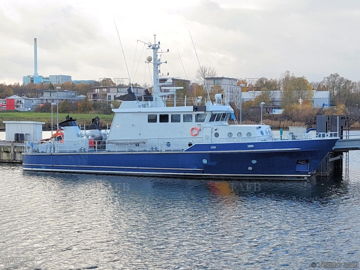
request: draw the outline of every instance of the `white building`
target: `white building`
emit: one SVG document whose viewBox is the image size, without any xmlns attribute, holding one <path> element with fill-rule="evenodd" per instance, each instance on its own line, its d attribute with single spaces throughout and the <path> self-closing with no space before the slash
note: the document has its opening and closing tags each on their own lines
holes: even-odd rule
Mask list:
<svg viewBox="0 0 360 270">
<path fill-rule="evenodd" d="M 88 92 L 87 96 L 90 101 L 106 101 L 110 102 L 113 101 L 119 97 L 128 94 L 128 92 L 129 86 L 96 86 L 98 87 L 93 87 L 91 92 Z M 140 97 L 144 95 L 145 88 L 138 86 L 133 86 L 131 89 L 135 96 L 139 98 Z"/>
<path fill-rule="evenodd" d="M 205 90 L 210 92 L 214 87 L 220 87 L 224 92 L 225 97 L 225 101 L 226 103 L 233 102 L 238 102 L 242 93 L 241 92 L 241 87 L 237 85 L 238 83 L 238 79 L 226 77 L 208 77 L 206 78 L 205 79 Z"/>
<path fill-rule="evenodd" d="M 319 108 L 328 107 L 330 106 L 330 91 L 313 91 L 313 105 L 315 108 Z"/>
<path fill-rule="evenodd" d="M 26 111 L 30 111 L 39 104 L 39 100 L 36 98 L 31 98 L 23 96 L 22 97 L 15 95 L 8 97 L 5 100 L 5 106 L 2 106 L 3 109 L 7 110 Z"/>
<path fill-rule="evenodd" d="M 50 103 L 54 102 L 57 103 L 63 101 L 76 102 L 84 100 L 86 97 L 83 95 L 77 95 L 76 91 L 66 90 L 45 90 L 43 93 L 42 97 L 38 98 L 40 104 L 41 103 Z"/>
<path fill-rule="evenodd" d="M 49 75 L 49 79 L 50 83 L 55 84 L 62 84 L 66 82 L 72 82 L 72 77 L 69 75 Z"/>
<path fill-rule="evenodd" d="M 281 107 L 282 103 L 282 91 L 278 90 L 273 90 L 275 91 L 255 91 L 243 92 L 242 95 L 242 102 L 245 102 L 253 100 L 257 97 L 264 93 L 268 93 L 271 100 L 273 106 Z M 330 105 L 330 92 L 328 91 L 317 91 L 313 90 L 312 97 L 312 101 L 311 99 L 314 108 L 318 108 L 329 107 Z"/>
<path fill-rule="evenodd" d="M 26 141 L 39 142 L 42 138 L 42 125 L 46 123 L 42 122 L 26 121 L 4 121 L 5 127 L 5 140 L 8 141 L 22 142 Z"/>
</svg>

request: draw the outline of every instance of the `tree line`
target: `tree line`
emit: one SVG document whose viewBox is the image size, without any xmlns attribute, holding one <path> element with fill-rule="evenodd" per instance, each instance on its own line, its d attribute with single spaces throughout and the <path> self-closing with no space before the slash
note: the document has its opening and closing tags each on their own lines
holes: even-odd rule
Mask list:
<svg viewBox="0 0 360 270">
<path fill-rule="evenodd" d="M 280 90 L 282 94 L 282 105 L 284 112 L 281 117 L 285 119 L 301 120 L 307 122 L 311 122 L 315 115 L 320 113 L 331 114 L 348 114 L 353 121 L 358 121 L 360 114 L 359 110 L 360 104 L 360 82 L 352 81 L 336 73 L 331 74 L 318 82 L 311 82 L 303 76 L 297 76 L 287 71 L 278 79 L 261 77 L 252 83 L 244 81 L 239 81 L 244 91 L 262 91 L 261 95 L 257 96 L 254 100 L 244 103 L 242 107 L 244 119 L 255 120 L 258 115 L 259 103 L 264 102 L 269 106 L 272 101 L 271 90 Z M 55 89 L 60 86 L 61 89 L 75 91 L 81 95 L 86 95 L 95 86 L 117 86 L 110 78 L 105 78 L 95 84 L 76 84 L 68 82 L 61 85 L 43 84 L 30 84 L 26 85 L 14 84 L 0 84 L 0 98 L 5 98 L 14 95 L 32 97 L 38 97 L 43 90 Z M 214 68 L 208 67 L 201 67 L 197 72 L 197 78 L 202 82 L 198 84 L 194 83 L 191 88 L 177 91 L 177 104 L 181 106 L 186 96 L 189 100 L 188 104 L 197 100 L 199 96 L 203 97 L 202 102 L 209 97 L 213 100 L 216 93 L 221 93 L 222 89 L 218 87 L 214 87 L 208 94 L 204 88 L 203 83 L 206 77 L 212 77 L 216 76 L 216 72 Z M 65 101 L 59 103 L 59 112 L 88 112 L 111 113 L 111 108 L 118 106 L 118 104 L 100 103 L 93 103 L 86 99 L 80 102 L 72 103 Z M 330 108 L 325 108 L 317 109 L 312 107 L 312 90 L 324 91 L 327 90 L 330 92 Z M 35 109 L 38 111 L 50 111 L 50 104 L 45 104 Z M 238 112 L 238 104 L 232 104 L 236 112 Z"/>
</svg>

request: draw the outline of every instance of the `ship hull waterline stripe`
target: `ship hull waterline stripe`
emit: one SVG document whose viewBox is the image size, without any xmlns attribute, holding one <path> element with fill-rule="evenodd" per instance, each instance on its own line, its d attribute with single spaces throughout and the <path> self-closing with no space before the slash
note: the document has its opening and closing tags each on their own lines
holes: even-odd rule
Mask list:
<svg viewBox="0 0 360 270">
<path fill-rule="evenodd" d="M 109 151 L 81 152 L 58 152 L 52 153 L 54 152 L 46 153 L 24 153 L 24 155 L 77 155 L 92 154 L 90 155 L 97 154 L 198 154 L 209 153 L 207 154 L 214 153 L 239 153 L 266 152 L 290 152 L 299 151 L 302 149 L 300 148 L 285 148 L 283 149 L 266 149 L 244 150 L 223 150 L 215 151 L 217 150 L 197 151 L 174 151 L 152 152 L 145 152 L 147 151 L 141 152 L 134 151 L 132 152 L 113 152 Z M 309 149 L 306 151 L 310 151 L 313 149 Z"/>
<path fill-rule="evenodd" d="M 192 171 L 203 171 L 203 169 L 195 168 L 171 168 L 151 167 L 136 167 L 116 166 L 101 166 L 93 165 L 95 166 L 89 165 L 80 165 L 82 164 L 74 165 L 61 165 L 41 164 L 23 164 L 23 166 L 36 166 L 55 167 L 81 167 L 96 168 L 100 168 L 119 169 L 130 169 L 147 170 L 145 169 L 154 170 L 173 170 Z"/>
<path fill-rule="evenodd" d="M 289 175 L 267 174 L 207 174 L 201 173 L 203 174 L 185 173 L 173 173 L 161 172 L 157 173 L 149 172 L 145 172 L 139 171 L 141 172 L 117 171 L 106 171 L 84 170 L 70 170 L 66 169 L 58 170 L 54 169 L 34 168 L 22 168 L 26 171 L 50 171 L 54 172 L 87 173 L 87 174 L 91 173 L 95 174 L 126 175 L 137 175 L 160 176 L 168 176 L 191 177 L 197 178 L 202 177 L 211 177 L 218 178 L 222 177 L 243 178 L 252 178 L 256 177 L 263 178 L 267 177 L 283 179 L 286 180 L 286 178 L 292 178 L 300 180 L 307 180 L 312 175 Z"/>
</svg>

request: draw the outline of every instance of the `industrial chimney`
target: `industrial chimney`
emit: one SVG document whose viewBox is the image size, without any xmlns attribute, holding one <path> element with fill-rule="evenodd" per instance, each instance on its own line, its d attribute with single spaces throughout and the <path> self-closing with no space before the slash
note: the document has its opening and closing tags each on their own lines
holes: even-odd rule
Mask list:
<svg viewBox="0 0 360 270">
<path fill-rule="evenodd" d="M 37 38 L 34 38 L 34 76 L 38 76 L 37 61 Z"/>
</svg>

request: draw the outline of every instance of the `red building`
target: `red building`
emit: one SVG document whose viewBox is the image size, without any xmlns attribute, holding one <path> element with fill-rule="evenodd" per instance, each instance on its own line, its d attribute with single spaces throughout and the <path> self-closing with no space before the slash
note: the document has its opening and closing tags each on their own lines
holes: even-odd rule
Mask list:
<svg viewBox="0 0 360 270">
<path fill-rule="evenodd" d="M 6 110 L 15 110 L 15 99 L 9 98 L 4 99 L 6 100 Z"/>
</svg>

